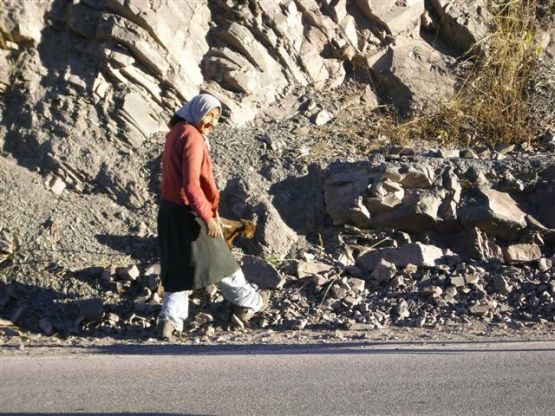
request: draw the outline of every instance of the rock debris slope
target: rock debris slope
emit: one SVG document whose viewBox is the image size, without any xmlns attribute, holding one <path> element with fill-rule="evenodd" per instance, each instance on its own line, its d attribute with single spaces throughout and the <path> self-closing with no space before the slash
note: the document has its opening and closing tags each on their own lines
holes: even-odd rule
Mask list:
<svg viewBox="0 0 555 416">
<path fill-rule="evenodd" d="M 547 130 L 538 146 L 468 149 L 401 149 L 389 147 L 369 151 L 385 141 L 381 136 L 369 144 L 369 128 L 374 120 L 368 110 L 392 102 L 403 115 L 425 112 L 454 94 L 456 59 L 487 35 L 489 17 L 482 1 L 436 0 L 384 1 L 362 0 L 215 1 L 69 0 L 5 1 L 0 11 L 0 146 L 0 232 L 0 331 L 14 335 L 19 329 L 61 335 L 148 336 L 160 306 L 155 219 L 160 156 L 167 120 L 184 101 L 204 90 L 222 100 L 226 122 L 212 137 L 218 184 L 222 190 L 222 214 L 236 218 L 256 218 L 259 227 L 252 243 L 244 242 L 236 253 L 253 283 L 274 290 L 271 309 L 252 323 L 253 327 L 274 329 L 331 328 L 372 329 L 394 324 L 420 327 L 472 323 L 477 319 L 507 326 L 552 325 L 554 313 L 554 138 Z M 193 313 L 202 308 L 190 324 L 190 330 L 218 336 L 229 328 L 229 307 L 215 290 L 193 296 Z M 554 41 L 548 36 L 544 42 L 548 50 Z M 351 74 L 363 74 L 363 84 Z"/>
</svg>

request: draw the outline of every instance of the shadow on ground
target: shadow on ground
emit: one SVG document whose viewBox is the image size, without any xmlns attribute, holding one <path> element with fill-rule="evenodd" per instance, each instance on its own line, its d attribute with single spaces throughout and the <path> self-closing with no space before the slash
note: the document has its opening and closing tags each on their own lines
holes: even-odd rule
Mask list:
<svg viewBox="0 0 555 416">
<path fill-rule="evenodd" d="M 398 342 L 360 342 L 317 344 L 258 344 L 236 345 L 188 345 L 168 344 L 146 345 L 112 345 L 92 347 L 78 347 L 88 354 L 131 355 L 193 355 L 197 356 L 240 355 L 353 355 L 445 355 L 469 353 L 495 354 L 500 352 L 509 353 L 538 352 L 555 352 L 555 345 L 551 348 L 545 348 L 545 341 L 526 341 L 527 347 L 522 347 L 523 341 L 515 341 L 475 342 L 465 341 L 432 341 L 420 342 L 416 341 Z M 30 346 L 28 349 L 44 347 L 40 345 Z M 493 344 L 491 348 L 486 347 Z"/>
<path fill-rule="evenodd" d="M 10 332 L 27 331 L 32 334 L 44 334 L 44 325 L 41 329 L 40 322 L 44 318 L 51 326 L 51 332 L 62 339 L 71 336 L 103 338 L 107 337 L 130 341 L 146 339 L 154 335 L 154 330 L 149 328 L 143 328 L 143 321 L 155 319 L 159 311 L 159 306 L 155 305 L 143 304 L 140 295 L 142 289 L 138 286 L 127 289 L 121 296 L 121 300 L 117 303 L 103 306 L 100 298 L 82 299 L 74 294 L 66 294 L 56 290 L 22 283 L 12 283 L 9 288 L 14 297 L 7 298 L 0 306 L 0 318 L 7 320 L 16 321 Z M 131 321 L 123 327 L 109 328 L 100 326 L 105 319 L 96 319 L 82 320 L 84 304 L 96 301 L 102 310 L 98 314 L 116 313 L 121 317 L 130 317 Z M 75 277 L 92 285 L 104 285 L 103 290 L 113 289 L 110 285 L 100 282 L 93 272 L 94 268 L 90 268 L 76 273 Z M 141 304 L 144 309 L 141 318 L 132 313 L 136 308 L 135 301 Z M 0 281 L 0 293 L 7 293 L 7 285 Z M 89 310 L 93 307 L 89 304 L 85 310 Z"/>
<path fill-rule="evenodd" d="M 95 236 L 98 242 L 124 254 L 128 255 L 138 261 L 143 262 L 154 262 L 158 257 L 158 245 L 156 237 L 141 237 L 133 235 L 119 235 L 99 234 Z"/>
</svg>

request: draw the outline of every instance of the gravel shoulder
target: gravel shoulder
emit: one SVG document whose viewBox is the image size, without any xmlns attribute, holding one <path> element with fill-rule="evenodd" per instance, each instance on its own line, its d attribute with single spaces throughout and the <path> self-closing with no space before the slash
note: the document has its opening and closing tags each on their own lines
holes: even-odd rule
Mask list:
<svg viewBox="0 0 555 416">
<path fill-rule="evenodd" d="M 153 338 L 128 340 L 106 337 L 74 337 L 63 340 L 56 337 L 46 337 L 38 335 L 29 337 L 0 337 L 0 357 L 21 356 L 33 357 L 37 356 L 82 355 L 101 353 L 116 354 L 129 352 L 138 353 L 146 351 L 181 351 L 180 347 L 193 347 L 192 351 L 203 351 L 204 346 L 207 351 L 220 348 L 224 351 L 228 348 L 238 347 L 250 349 L 264 353 L 266 347 L 272 347 L 332 345 L 340 346 L 359 345 L 398 345 L 403 346 L 418 345 L 422 346 L 431 345 L 466 344 L 555 342 L 555 326 L 548 326 L 539 330 L 533 327 L 514 330 L 487 325 L 476 324 L 465 328 L 455 327 L 448 329 L 437 330 L 409 328 L 391 328 L 369 331 L 327 330 L 315 331 L 311 330 L 285 331 L 280 332 L 259 330 L 251 330 L 241 333 L 233 333 L 218 337 L 183 336 L 174 343 L 163 342 Z"/>
</svg>

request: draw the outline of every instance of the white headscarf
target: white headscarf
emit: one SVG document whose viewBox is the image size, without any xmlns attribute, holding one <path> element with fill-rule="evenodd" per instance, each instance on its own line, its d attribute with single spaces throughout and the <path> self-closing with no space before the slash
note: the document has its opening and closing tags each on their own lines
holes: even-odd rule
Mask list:
<svg viewBox="0 0 555 416">
<path fill-rule="evenodd" d="M 197 127 L 198 127 L 203 117 L 211 110 L 215 108 L 221 109 L 221 103 L 216 98 L 209 94 L 199 94 L 193 98 L 176 112 L 177 115 Z"/>
</svg>

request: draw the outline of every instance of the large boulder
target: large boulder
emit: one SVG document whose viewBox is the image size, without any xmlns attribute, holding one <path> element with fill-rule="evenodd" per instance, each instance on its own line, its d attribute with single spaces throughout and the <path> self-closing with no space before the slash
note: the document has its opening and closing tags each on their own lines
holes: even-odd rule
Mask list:
<svg viewBox="0 0 555 416">
<path fill-rule="evenodd" d="M 483 261 L 502 261 L 504 260 L 502 248 L 496 243 L 494 239 L 475 226 L 473 229 L 463 231 L 455 235 L 448 243 L 454 250 L 466 259 L 475 259 Z"/>
<path fill-rule="evenodd" d="M 418 242 L 403 245 L 397 248 L 387 248 L 369 251 L 360 255 L 356 260 L 356 265 L 364 271 L 369 272 L 373 271 L 380 263 L 383 260 L 393 264 L 398 268 L 402 268 L 410 264 L 426 267 L 433 267 L 441 263 L 450 259 L 459 260 L 451 253 L 445 253 L 441 248 L 431 245 L 423 244 Z"/>
<path fill-rule="evenodd" d="M 223 216 L 231 218 L 239 218 L 254 219 L 256 223 L 256 231 L 252 242 L 261 253 L 281 260 L 286 257 L 299 240 L 298 235 L 286 224 L 278 211 L 263 190 L 268 188 L 267 182 L 259 175 L 253 174 L 243 179 L 237 178 L 229 182 L 227 187 L 222 193 L 221 211 Z"/>
<path fill-rule="evenodd" d="M 274 256 L 281 260 L 287 256 L 290 251 L 298 241 L 298 235 L 285 223 L 277 210 L 271 203 L 269 199 L 265 197 L 261 197 L 256 205 L 253 206 L 253 210 L 257 217 L 257 230 L 255 234 L 255 240 L 260 242 L 265 253 L 269 255 Z"/>
<path fill-rule="evenodd" d="M 442 220 L 438 215 L 439 208 L 445 196 L 445 191 L 436 190 L 431 192 L 425 192 L 418 194 L 410 201 L 398 206 L 387 212 L 378 215 L 371 220 L 372 225 L 382 228 L 394 228 L 402 231 L 419 233 L 421 232 L 433 230 L 437 223 Z"/>
<path fill-rule="evenodd" d="M 394 46 L 390 46 L 367 59 L 367 64 L 379 81 L 378 89 L 382 95 L 387 96 L 401 112 L 406 115 L 418 112 L 435 110 L 441 101 L 438 97 L 450 97 L 454 94 L 455 78 L 450 74 L 449 65 L 453 61 L 449 57 L 435 53 L 435 49 L 428 43 L 418 37 L 412 38 L 407 37 L 397 40 Z"/>
<path fill-rule="evenodd" d="M 458 212 L 458 217 L 464 227 L 469 228 L 477 227 L 489 234 L 507 240 L 518 238 L 520 231 L 526 227 L 526 215 L 519 207 L 515 200 L 507 193 L 501 192 L 485 186 L 479 188 L 477 192 L 467 196 L 466 202 L 459 207 Z"/>
<path fill-rule="evenodd" d="M 424 0 L 415 0 L 400 2 L 393 0 L 356 0 L 355 4 L 368 19 L 375 22 L 375 24 L 389 34 L 395 36 L 405 32 L 410 33 L 419 27 L 421 17 L 425 11 L 425 4 Z"/>
<path fill-rule="evenodd" d="M 485 0 L 429 0 L 431 12 L 439 19 L 437 23 L 440 33 L 445 40 L 453 46 L 461 53 L 466 52 L 477 43 L 481 41 L 487 36 L 488 28 L 492 21 L 492 17 L 488 11 L 488 7 Z"/>
<path fill-rule="evenodd" d="M 539 260 L 542 256 L 540 248 L 537 244 L 522 243 L 520 244 L 513 244 L 506 247 L 503 251 L 504 257 L 506 262 L 510 264 L 517 263 L 527 263 L 532 261 Z"/>
<path fill-rule="evenodd" d="M 242 269 L 246 278 L 246 280 L 257 285 L 260 289 L 271 289 L 280 288 L 283 284 L 284 280 L 276 268 L 269 262 L 259 257 L 247 255 L 242 258 Z"/>
</svg>

